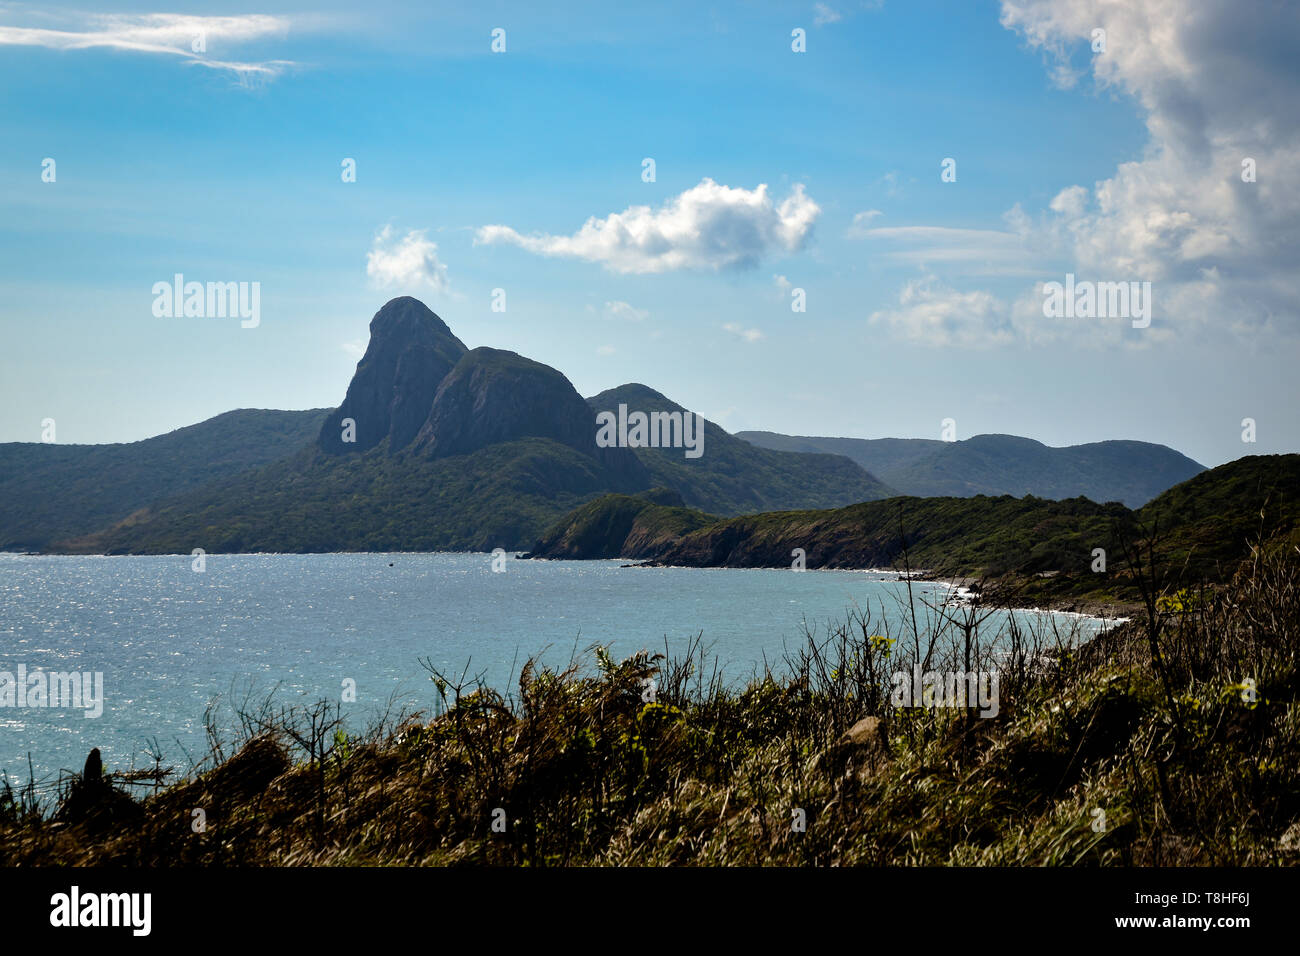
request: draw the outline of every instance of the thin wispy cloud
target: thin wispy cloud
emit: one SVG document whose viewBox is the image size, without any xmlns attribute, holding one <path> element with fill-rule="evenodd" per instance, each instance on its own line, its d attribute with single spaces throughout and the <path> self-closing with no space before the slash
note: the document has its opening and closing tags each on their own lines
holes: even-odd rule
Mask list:
<svg viewBox="0 0 1300 956">
<path fill-rule="evenodd" d="M 745 328 L 738 323 L 725 323 L 722 327 L 724 330 L 750 343 L 758 341 L 764 338 L 764 334 L 758 328 Z"/>
<path fill-rule="evenodd" d="M 639 322 L 643 321 L 650 315 L 647 310 L 637 308 L 623 300 L 605 301 L 604 310 L 606 317 L 628 321 Z"/>
<path fill-rule="evenodd" d="M 846 233 L 846 238 L 864 238 L 870 228 L 870 223 L 877 217 L 882 216 L 882 211 L 875 209 L 871 209 L 856 213 Z"/>
<path fill-rule="evenodd" d="M 658 207 L 634 206 L 602 218 L 591 217 L 574 235 L 523 234 L 506 225 L 489 225 L 478 229 L 474 244 L 510 243 L 537 255 L 573 258 L 600 263 L 613 272 L 648 274 L 684 269 L 713 270 L 750 267 L 772 254 L 796 252 L 803 247 L 821 210 L 798 183 L 780 203 L 773 200 L 765 183 L 752 190 L 721 185 L 708 178 Z"/>
<path fill-rule="evenodd" d="M 891 260 L 921 267 L 943 264 L 962 274 L 999 275 L 1038 275 L 1042 273 L 1047 249 L 1030 247 L 1023 234 L 1008 231 L 932 226 L 900 226 L 850 229 L 849 238 L 888 244 L 881 255 Z"/>
<path fill-rule="evenodd" d="M 37 26 L 0 23 L 0 46 L 30 46 L 62 51 L 109 49 L 182 58 L 186 63 L 234 73 L 244 82 L 273 79 L 295 63 L 279 59 L 242 61 L 213 56 L 208 53 L 287 34 L 290 25 L 287 18 L 261 14 L 229 16 L 202 16 L 167 13 L 135 14 L 80 14 L 68 12 L 55 14 L 43 13 L 42 19 L 57 26 Z M 10 19 L 28 12 L 23 6 L 0 9 L 0 16 Z"/>
<path fill-rule="evenodd" d="M 814 25 L 820 26 L 841 21 L 843 18 L 841 13 L 823 2 L 814 3 Z"/>
</svg>

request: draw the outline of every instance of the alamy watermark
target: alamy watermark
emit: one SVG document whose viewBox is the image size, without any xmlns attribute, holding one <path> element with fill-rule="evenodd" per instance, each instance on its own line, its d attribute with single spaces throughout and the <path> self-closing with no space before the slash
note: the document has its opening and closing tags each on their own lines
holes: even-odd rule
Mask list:
<svg viewBox="0 0 1300 956">
<path fill-rule="evenodd" d="M 896 707 L 943 707 L 978 708 L 981 717 L 996 717 L 999 711 L 998 674 L 990 672 L 970 672 L 958 671 L 948 672 L 922 671 L 920 665 L 914 665 L 911 671 L 897 671 L 892 676 L 891 704 Z"/>
<path fill-rule="evenodd" d="M 82 709 L 86 719 L 102 717 L 104 702 L 104 672 L 64 672 L 37 670 L 29 672 L 25 664 L 18 664 L 16 672 L 0 671 L 0 707 L 71 709 Z"/>
<path fill-rule="evenodd" d="M 610 411 L 599 412 L 596 417 L 597 430 L 596 441 L 598 447 L 655 448 L 684 448 L 687 459 L 702 457 L 704 449 L 704 420 L 697 414 L 690 412 L 628 412 L 626 404 L 619 404 L 617 413 Z"/>
<path fill-rule="evenodd" d="M 242 328 L 256 328 L 260 323 L 260 281 L 253 281 L 200 283 L 196 281 L 186 282 L 182 273 L 176 273 L 171 283 L 161 281 L 154 284 L 151 291 L 154 296 L 152 314 L 159 318 L 213 318 L 240 317 Z"/>
<path fill-rule="evenodd" d="M 79 885 L 72 885 L 68 893 L 56 893 L 50 897 L 51 910 L 49 920 L 51 926 L 58 928 L 97 927 L 118 927 L 131 929 L 134 936 L 148 936 L 151 931 L 151 893 L 147 892 L 81 892 Z"/>
<path fill-rule="evenodd" d="M 1095 282 L 1087 280 L 1077 281 L 1073 273 L 1067 273 L 1064 283 L 1054 281 L 1043 284 L 1043 315 L 1048 318 L 1132 318 L 1132 328 L 1143 329 L 1151 324 L 1152 296 L 1150 281 Z"/>
</svg>

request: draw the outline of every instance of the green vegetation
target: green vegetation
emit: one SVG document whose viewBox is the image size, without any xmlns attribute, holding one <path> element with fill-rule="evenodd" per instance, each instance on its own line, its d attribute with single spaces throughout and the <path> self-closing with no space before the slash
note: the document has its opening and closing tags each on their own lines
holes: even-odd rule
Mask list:
<svg viewBox="0 0 1300 956">
<path fill-rule="evenodd" d="M 654 489 L 638 495 L 606 495 L 577 509 L 550 530 L 526 557 L 587 559 L 629 557 L 634 558 L 660 550 L 677 538 L 717 519 L 683 506 L 680 495 L 670 489 Z"/>
<path fill-rule="evenodd" d="M 738 431 L 734 436 L 763 448 L 809 454 L 838 454 L 849 458 L 874 475 L 880 476 L 940 449 L 946 444 L 938 439 L 904 439 L 894 438 L 868 439 L 791 436 L 765 431 Z"/>
<path fill-rule="evenodd" d="M 742 687 L 724 683 L 698 646 L 674 662 L 644 651 L 618 664 L 595 647 L 595 669 L 524 667 L 516 689 L 502 692 L 432 670 L 432 706 L 426 714 L 395 714 L 365 732 L 343 732 L 338 706 L 239 705 L 233 742 L 209 722 L 210 754 L 178 783 L 136 801 L 108 782 L 72 780 L 52 804 L 31 791 L 0 789 L 0 835 L 7 865 L 204 866 L 409 864 L 566 865 L 1260 865 L 1300 862 L 1300 552 L 1275 541 L 1257 551 L 1217 593 L 1153 589 L 1166 573 L 1139 562 L 1128 569 L 1143 586 L 1142 617 L 1081 646 L 1049 625 L 992 632 L 991 605 L 935 606 L 917 625 L 892 630 L 863 609 Z M 998 712 L 986 718 L 965 707 L 897 707 L 891 700 L 891 676 L 919 662 L 928 670 L 982 670 L 998 676 Z M 206 810 L 206 828 L 192 828 L 195 807 Z"/>
<path fill-rule="evenodd" d="M 104 533 L 64 544 L 66 548 L 99 553 L 186 553 L 196 546 L 211 552 L 282 552 L 487 550 L 516 547 L 533 540 L 564 511 L 578 506 L 607 487 L 607 476 L 595 459 L 550 439 L 531 438 L 488 446 L 472 453 L 433 460 L 412 453 L 388 456 L 384 445 L 359 456 L 333 456 L 310 448 L 291 458 L 163 503 Z"/>
<path fill-rule="evenodd" d="M 1141 524 L 1157 529 L 1165 545 L 1167 563 L 1181 567 L 1192 577 L 1225 577 L 1241 557 L 1243 543 L 1280 533 L 1288 544 L 1300 544 L 1300 455 L 1248 456 L 1212 469 L 1168 490 L 1136 513 Z"/>
<path fill-rule="evenodd" d="M 703 458 L 685 460 L 680 449 L 634 449 L 645 470 L 620 469 L 575 447 L 578 441 L 536 437 L 494 441 L 466 453 L 434 455 L 417 441 L 409 448 L 393 451 L 388 438 L 364 453 L 326 454 L 313 445 L 290 457 L 156 501 L 138 503 L 111 526 L 53 542 L 51 549 L 95 553 L 185 553 L 199 546 L 211 553 L 239 551 L 256 552 L 406 551 L 520 549 L 528 547 L 566 513 L 608 492 L 631 493 L 652 481 L 722 514 L 734 514 L 755 506 L 836 505 L 884 494 L 886 489 L 850 461 L 841 457 L 795 455 L 756 448 L 708 425 Z M 594 425 L 587 421 L 587 409 L 575 394 L 582 435 L 594 442 Z M 514 369 L 533 365 L 508 352 L 500 367 Z M 668 526 L 679 533 L 698 523 L 691 519 Z M 453 446 L 451 426 L 438 432 Z M 490 426 L 472 430 L 481 443 Z M 637 406 L 657 411 L 659 404 Z"/>
<path fill-rule="evenodd" d="M 681 449 L 636 449 L 637 455 L 649 471 L 655 484 L 677 490 L 687 506 L 716 514 L 729 515 L 793 508 L 830 508 L 887 497 L 894 491 L 845 457 L 829 454 L 807 455 L 761 448 L 734 436 L 706 420 L 703 457 L 686 460 Z M 629 383 L 585 400 L 593 412 L 614 411 L 620 403 L 644 413 L 686 411 L 654 389 Z"/>
<path fill-rule="evenodd" d="M 901 568 L 905 551 L 910 566 L 940 574 L 996 576 L 1015 571 L 1029 573 L 1060 568 L 1064 564 L 1086 564 L 1093 543 L 1108 540 L 1112 524 L 1129 516 L 1119 504 L 1100 505 L 1083 498 L 1057 502 L 1039 498 L 893 498 L 830 511 L 780 512 L 721 520 L 686 535 L 653 557 L 659 563 L 691 566 L 790 567 L 792 549 L 804 548 L 808 568 Z"/>
<path fill-rule="evenodd" d="M 1099 505 L 1085 498 L 1053 501 L 1030 497 L 894 498 L 832 510 L 776 512 L 722 519 L 642 502 L 635 506 L 635 521 L 625 518 L 632 505 L 614 495 L 597 500 L 559 521 L 534 547 L 533 557 L 624 556 L 659 564 L 701 567 L 790 567 L 794 548 L 804 549 L 807 568 L 873 568 L 922 569 L 936 576 L 1002 579 L 1000 586 L 1014 586 L 1024 603 L 1131 603 L 1138 597 L 1134 581 L 1117 568 L 1127 549 L 1156 546 L 1160 560 L 1195 581 L 1222 581 L 1250 550 L 1249 542 L 1277 534 L 1283 543 L 1300 543 L 1300 455 L 1247 457 L 1204 473 L 1168 491 L 1134 512 L 1117 503 Z M 1107 553 L 1107 570 L 1093 570 L 1098 547 Z"/>
<path fill-rule="evenodd" d="M 147 440 L 127 444 L 71 445 L 32 443 L 0 443 L 0 550 L 36 550 L 61 539 L 86 534 L 122 519 L 157 500 L 285 457 L 314 441 L 328 410 L 288 411 L 241 409 Z"/>
</svg>

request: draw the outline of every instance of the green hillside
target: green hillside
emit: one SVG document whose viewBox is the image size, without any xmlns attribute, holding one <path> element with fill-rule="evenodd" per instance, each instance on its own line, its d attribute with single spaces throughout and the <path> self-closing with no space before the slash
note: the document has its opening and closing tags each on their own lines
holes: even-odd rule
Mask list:
<svg viewBox="0 0 1300 956">
<path fill-rule="evenodd" d="M 104 532 L 62 544 L 63 549 L 99 553 L 185 553 L 199 546 L 210 552 L 284 552 L 486 550 L 524 548 L 563 513 L 611 486 L 609 477 L 596 460 L 550 439 L 527 438 L 437 460 L 413 454 L 386 455 L 384 445 L 361 456 L 338 457 L 310 448 L 292 458 L 165 501 Z"/>
<path fill-rule="evenodd" d="M 239 409 L 158 437 L 131 443 L 96 445 L 68 445 L 33 443 L 0 443 L 0 550 L 35 550 L 67 537 L 83 535 L 120 520 L 152 502 L 291 455 L 314 440 L 328 409 L 293 411 Z"/>
<path fill-rule="evenodd" d="M 607 496 L 560 520 L 534 547 L 533 557 L 621 557 L 650 559 L 653 563 L 700 567 L 790 567 L 794 549 L 803 549 L 807 569 L 901 568 L 903 564 L 944 576 L 995 577 L 1013 575 L 1032 579 L 1026 593 L 1038 597 L 1087 594 L 1104 601 L 1117 587 L 1133 593 L 1112 574 L 1123 565 L 1125 545 L 1151 540 L 1160 565 L 1182 580 L 1223 580 L 1261 539 L 1300 544 L 1300 455 L 1251 456 L 1211 470 L 1177 486 L 1136 512 L 1116 502 L 1101 505 L 1083 497 L 1059 501 L 1030 497 L 898 497 L 829 510 L 785 511 L 719 519 L 698 512 Z M 1098 547 L 1107 553 L 1107 573 L 1092 570 Z"/>
<path fill-rule="evenodd" d="M 678 490 L 687 506 L 723 515 L 790 508 L 828 508 L 887 497 L 893 490 L 844 456 L 832 454 L 804 454 L 760 448 L 730 434 L 714 423 L 705 421 L 704 455 L 696 459 L 686 459 L 681 449 L 640 448 L 636 450 L 656 484 Z M 627 384 L 586 399 L 593 412 L 616 410 L 619 403 L 643 412 L 686 410 L 656 391 L 641 384 Z"/>
<path fill-rule="evenodd" d="M 678 493 L 665 489 L 655 489 L 639 495 L 605 495 L 579 508 L 554 525 L 534 546 L 528 557 L 555 559 L 638 558 L 660 552 L 679 537 L 718 520 L 714 516 L 684 507 Z"/>
</svg>

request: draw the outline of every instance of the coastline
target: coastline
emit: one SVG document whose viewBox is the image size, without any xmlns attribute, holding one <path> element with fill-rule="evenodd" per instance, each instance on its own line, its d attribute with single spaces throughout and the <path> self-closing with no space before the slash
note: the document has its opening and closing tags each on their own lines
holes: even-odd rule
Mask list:
<svg viewBox="0 0 1300 956">
<path fill-rule="evenodd" d="M 1116 626 L 1129 622 L 1140 610 L 1140 605 L 1130 602 L 1074 598 L 1064 598 L 1047 606 L 1010 604 L 1005 609 L 1012 612 L 1070 616 L 1100 621 Z M 946 587 L 956 602 L 968 601 L 976 592 L 972 587 L 982 582 L 979 578 L 967 576 L 939 577 L 930 569 L 915 569 L 911 572 L 888 568 L 867 567 L 863 568 L 812 568 L 796 573 L 825 572 L 876 574 L 902 584 L 910 578 L 913 582 Z M 790 569 L 784 566 L 763 566 L 741 567 L 730 565 L 712 565 L 706 566 L 662 563 L 652 559 L 616 558 L 611 560 L 625 561 L 620 567 L 628 568 L 649 567 L 701 570 L 764 570 L 781 571 Z M 574 559 L 529 558 L 529 560 L 582 560 Z"/>
</svg>

